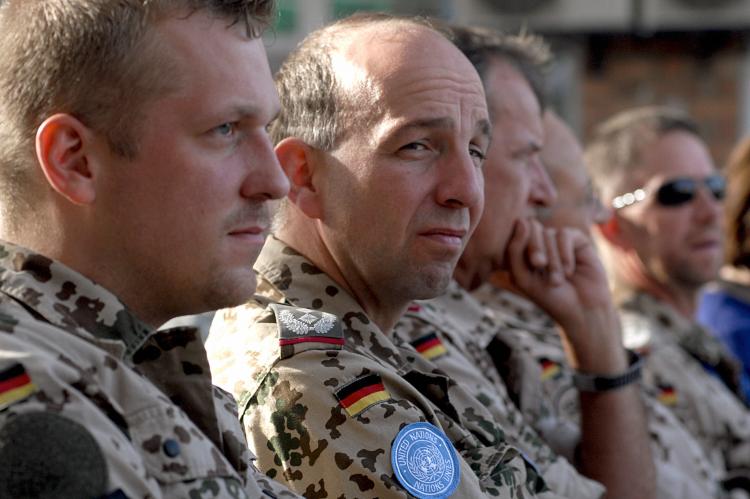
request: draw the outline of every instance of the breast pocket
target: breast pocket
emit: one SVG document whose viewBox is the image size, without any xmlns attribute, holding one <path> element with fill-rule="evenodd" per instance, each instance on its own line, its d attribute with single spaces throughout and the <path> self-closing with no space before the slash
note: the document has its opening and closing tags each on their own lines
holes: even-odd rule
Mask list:
<svg viewBox="0 0 750 499">
<path fill-rule="evenodd" d="M 196 427 L 183 411 L 170 404 L 164 403 L 132 413 L 126 417 L 133 444 L 143 457 L 147 471 L 160 483 L 169 484 L 199 479 L 223 477 L 240 480 L 236 473 L 211 440 Z"/>
</svg>

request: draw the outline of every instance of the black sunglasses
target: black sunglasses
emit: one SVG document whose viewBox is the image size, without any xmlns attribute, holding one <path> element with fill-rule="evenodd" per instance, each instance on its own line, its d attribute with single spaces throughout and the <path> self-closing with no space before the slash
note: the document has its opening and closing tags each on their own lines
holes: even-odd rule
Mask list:
<svg viewBox="0 0 750 499">
<path fill-rule="evenodd" d="M 694 197 L 700 184 L 704 184 L 709 191 L 716 200 L 721 200 L 725 197 L 726 185 L 726 180 L 721 175 L 715 174 L 701 179 L 697 179 L 690 177 L 680 177 L 669 180 L 660 185 L 655 192 L 655 198 L 658 203 L 663 206 L 678 206 L 690 202 Z M 645 199 L 648 192 L 644 187 L 631 192 L 618 196 L 613 200 L 612 205 L 616 210 L 636 203 Z"/>
</svg>

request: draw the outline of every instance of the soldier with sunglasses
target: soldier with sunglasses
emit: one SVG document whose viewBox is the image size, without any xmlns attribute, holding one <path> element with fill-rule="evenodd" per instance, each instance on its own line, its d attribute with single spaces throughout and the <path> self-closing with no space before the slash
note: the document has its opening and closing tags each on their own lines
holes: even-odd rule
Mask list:
<svg viewBox="0 0 750 499">
<path fill-rule="evenodd" d="M 750 417 L 739 396 L 740 381 L 735 359 L 706 331 L 694 321 L 698 292 L 703 285 L 715 278 L 722 260 L 722 205 L 725 183 L 717 171 L 696 124 L 685 114 L 668 108 L 648 107 L 620 113 L 598 127 L 586 152 L 587 163 L 604 202 L 615 210 L 610 220 L 598 227 L 605 262 L 613 280 L 615 296 L 622 314 L 625 345 L 640 352 L 644 358 L 644 383 L 663 404 L 670 408 L 695 436 L 717 467 L 726 470 L 729 488 L 747 479 L 750 462 Z"/>
</svg>

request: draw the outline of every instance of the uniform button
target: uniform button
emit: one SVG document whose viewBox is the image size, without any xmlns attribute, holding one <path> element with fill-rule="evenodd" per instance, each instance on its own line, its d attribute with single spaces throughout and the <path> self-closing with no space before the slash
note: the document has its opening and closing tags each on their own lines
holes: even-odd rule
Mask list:
<svg viewBox="0 0 750 499">
<path fill-rule="evenodd" d="M 176 457 L 180 454 L 181 450 L 180 444 L 176 440 L 172 439 L 166 439 L 163 444 L 163 451 L 167 456 L 172 458 Z"/>
</svg>

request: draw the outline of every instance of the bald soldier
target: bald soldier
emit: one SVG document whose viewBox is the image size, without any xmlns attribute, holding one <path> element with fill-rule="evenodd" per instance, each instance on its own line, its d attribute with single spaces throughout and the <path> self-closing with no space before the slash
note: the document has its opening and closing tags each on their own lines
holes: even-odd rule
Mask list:
<svg viewBox="0 0 750 499">
<path fill-rule="evenodd" d="M 492 132 L 481 82 L 470 62 L 441 34 L 418 21 L 370 15 L 345 19 L 310 34 L 283 65 L 277 78 L 283 110 L 271 129 L 278 155 L 292 186 L 278 229 L 266 245 L 256 266 L 260 278 L 259 297 L 246 305 L 219 313 L 207 345 L 218 380 L 238 396 L 243 425 L 254 430 L 249 441 L 263 471 L 309 497 L 486 497 L 533 497 L 547 489 L 531 462 L 506 441 L 504 432 L 481 402 L 430 363 L 391 329 L 413 299 L 434 297 L 444 291 L 458 259 L 481 214 L 483 203 L 482 168 Z"/>
<path fill-rule="evenodd" d="M 564 348 L 552 318 L 533 303 L 517 294 L 499 287 L 481 287 L 478 296 L 487 304 L 508 314 L 517 326 L 506 330 L 506 345 L 513 347 L 505 373 L 510 393 L 532 425 L 542 433 L 555 448 L 568 455 L 573 451 L 580 431 L 581 410 L 575 396 L 576 391 L 574 373 L 568 368 Z M 669 410 L 658 403 L 657 399 L 644 390 L 642 394 L 647 411 L 649 432 L 656 470 L 657 497 L 678 499 L 720 497 L 724 494 L 719 479 L 723 472 L 712 465 L 698 443 Z M 537 211 L 539 219 L 548 227 L 575 227 L 588 234 L 593 223 L 605 223 L 611 212 L 599 202 L 584 164 L 582 148 L 570 128 L 549 109 L 543 116 L 545 139 L 541 157 L 558 193 L 556 201 L 548 207 Z"/>
<path fill-rule="evenodd" d="M 453 38 L 459 48 L 475 62 L 483 82 L 493 123 L 493 140 L 484 166 L 486 206 L 484 215 L 492 219 L 508 216 L 514 205 L 545 206 L 555 201 L 556 193 L 539 159 L 539 149 L 542 145 L 541 108 L 542 95 L 535 83 L 541 83 L 541 68 L 550 57 L 549 50 L 539 37 L 506 35 L 476 28 L 452 27 Z M 476 343 L 465 340 L 459 329 L 473 330 L 476 335 L 492 334 L 492 327 L 500 327 L 501 323 L 486 309 L 460 289 L 454 280 L 443 298 L 413 304 L 396 326 L 397 332 L 408 338 L 416 349 L 485 403 L 497 421 L 501 422 L 509 438 L 531 458 L 542 471 L 550 488 L 563 495 L 581 498 L 603 496 L 604 487 L 583 477 L 566 458 L 553 451 L 529 424 L 516 407 L 488 356 L 481 359 L 462 354 Z M 502 236 L 502 232 L 492 230 L 491 224 L 485 223 L 483 232 L 474 236 L 492 240 Z M 480 54 L 481 50 L 491 50 L 493 55 Z"/>
<path fill-rule="evenodd" d="M 542 437 L 557 455 L 553 461 L 537 453 L 542 447 L 528 439 L 526 450 L 539 461 L 551 488 L 573 497 L 596 497 L 603 492 L 560 462 L 574 466 L 607 487 L 607 494 L 616 497 L 650 497 L 653 487 L 653 467 L 649 459 L 647 436 L 637 392 L 629 383 L 638 379 L 629 366 L 620 341 L 615 309 L 608 298 L 606 277 L 590 242 L 580 231 L 544 229 L 533 219 L 534 209 L 555 203 L 556 196 L 539 157 L 545 140 L 542 119 L 544 96 L 539 56 L 541 40 L 525 37 L 509 37 L 481 28 L 454 28 L 456 43 L 477 67 L 485 85 L 495 134 L 485 167 L 485 211 L 477 229 L 461 257 L 448 293 L 408 310 L 400 325 L 417 349 L 464 386 L 470 388 L 492 408 L 506 413 L 520 431 L 526 422 L 513 417 L 513 403 L 501 378 L 510 366 L 506 314 L 486 309 L 470 294 L 488 280 L 492 272 L 505 268 L 533 299 L 545 305 L 564 325 L 562 332 L 572 364 L 590 381 L 597 374 L 604 378 L 625 376 L 629 381 L 608 390 L 596 390 L 592 385 L 571 393 L 572 399 L 580 398 L 587 419 L 585 434 L 540 427 Z M 560 250 L 548 282 L 528 270 L 528 262 L 540 256 L 520 251 L 524 246 L 535 247 L 534 241 Z M 427 350 L 422 345 L 443 341 L 443 351 Z M 525 329 L 525 321 L 513 321 L 512 327 Z"/>
<path fill-rule="evenodd" d="M 278 110 L 278 100 L 259 35 L 273 9 L 269 1 L 181 1 L 5 0 L 0 6 L 0 162 L 0 479 L 0 498 L 34 498 L 299 497 L 257 471 L 247 447 L 232 396 L 212 385 L 206 354 L 196 330 L 180 329 L 158 332 L 154 329 L 173 316 L 241 303 L 255 292 L 255 279 L 250 266 L 260 250 L 269 221 L 268 200 L 283 197 L 289 188 L 264 129 Z"/>
</svg>

